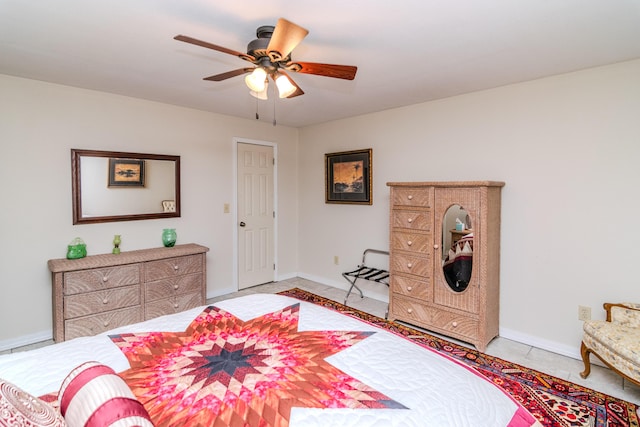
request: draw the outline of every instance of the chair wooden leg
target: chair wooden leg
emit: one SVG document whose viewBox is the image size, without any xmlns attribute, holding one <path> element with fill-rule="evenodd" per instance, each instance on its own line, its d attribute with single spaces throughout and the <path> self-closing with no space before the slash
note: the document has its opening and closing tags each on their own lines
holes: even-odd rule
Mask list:
<svg viewBox="0 0 640 427">
<path fill-rule="evenodd" d="M 590 358 L 589 356 L 591 352 L 589 348 L 582 341 L 581 346 L 581 355 L 584 365 L 584 371 L 580 373 L 580 376 L 584 379 L 586 379 L 590 374 L 591 366 L 590 362 Z"/>
</svg>

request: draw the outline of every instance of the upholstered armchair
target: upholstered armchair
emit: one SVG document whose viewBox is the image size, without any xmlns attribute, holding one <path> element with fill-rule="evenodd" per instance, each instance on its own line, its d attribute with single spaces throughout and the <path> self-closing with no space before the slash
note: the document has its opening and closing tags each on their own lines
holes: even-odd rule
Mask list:
<svg viewBox="0 0 640 427">
<path fill-rule="evenodd" d="M 605 303 L 603 306 L 607 314 L 606 321 L 598 320 L 590 320 L 585 322 L 583 326 L 584 334 L 581 346 L 581 354 L 585 370 L 579 374 L 585 379 L 590 373 L 591 368 L 589 355 L 592 353 L 605 363 L 609 368 L 635 384 L 640 385 L 640 304 L 632 303 Z"/>
</svg>

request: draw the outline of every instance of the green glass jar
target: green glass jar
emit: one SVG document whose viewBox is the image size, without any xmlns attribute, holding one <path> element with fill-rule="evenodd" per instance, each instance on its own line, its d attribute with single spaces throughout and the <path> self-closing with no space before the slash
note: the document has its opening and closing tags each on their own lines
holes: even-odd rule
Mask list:
<svg viewBox="0 0 640 427">
<path fill-rule="evenodd" d="M 166 247 L 172 247 L 175 245 L 177 238 L 177 234 L 175 229 L 163 229 L 162 238 L 163 245 Z"/>
<path fill-rule="evenodd" d="M 67 252 L 66 259 L 78 259 L 86 257 L 87 255 L 86 245 L 83 240 L 79 238 L 75 238 L 67 247 Z"/>
</svg>

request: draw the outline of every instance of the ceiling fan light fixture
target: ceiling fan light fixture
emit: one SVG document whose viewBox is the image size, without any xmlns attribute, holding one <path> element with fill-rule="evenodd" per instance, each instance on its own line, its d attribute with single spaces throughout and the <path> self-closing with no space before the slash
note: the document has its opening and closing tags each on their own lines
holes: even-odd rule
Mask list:
<svg viewBox="0 0 640 427">
<path fill-rule="evenodd" d="M 267 75 L 265 70 L 260 67 L 256 67 L 252 73 L 245 77 L 245 82 L 248 87 L 254 92 L 259 93 L 265 91 L 266 87 L 266 77 Z"/>
<path fill-rule="evenodd" d="M 293 94 L 297 89 L 284 74 L 280 74 L 275 80 L 278 90 L 280 98 L 286 98 Z"/>
<path fill-rule="evenodd" d="M 250 90 L 250 95 L 260 100 L 267 100 L 268 98 L 267 92 L 268 86 L 267 82 L 265 82 L 265 86 L 263 91 L 257 92 L 253 90 Z"/>
</svg>

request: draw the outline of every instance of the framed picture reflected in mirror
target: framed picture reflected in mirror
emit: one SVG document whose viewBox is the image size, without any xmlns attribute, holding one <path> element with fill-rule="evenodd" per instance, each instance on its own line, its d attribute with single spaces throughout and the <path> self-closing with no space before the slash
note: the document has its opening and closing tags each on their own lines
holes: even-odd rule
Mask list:
<svg viewBox="0 0 640 427">
<path fill-rule="evenodd" d="M 144 160 L 134 159 L 123 159 L 109 158 L 109 187 L 116 187 L 120 186 L 131 187 L 144 187 L 144 168 L 145 164 Z"/>
</svg>

